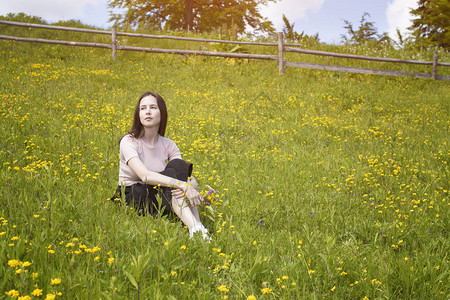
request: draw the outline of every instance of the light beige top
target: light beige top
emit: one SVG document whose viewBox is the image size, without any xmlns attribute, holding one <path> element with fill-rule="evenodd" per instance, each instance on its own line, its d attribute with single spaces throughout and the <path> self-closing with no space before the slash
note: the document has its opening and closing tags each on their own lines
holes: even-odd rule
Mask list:
<svg viewBox="0 0 450 300">
<path fill-rule="evenodd" d="M 181 159 L 181 153 L 175 142 L 165 137 L 159 136 L 157 143 L 153 146 L 146 144 L 142 138 L 135 139 L 130 135 L 125 135 L 120 142 L 120 156 L 119 185 L 124 185 L 129 186 L 138 183 L 143 183 L 140 179 L 127 164 L 130 159 L 134 157 L 139 157 L 140 159 L 149 171 L 159 172 L 163 171 L 170 160 L 177 158 Z"/>
</svg>

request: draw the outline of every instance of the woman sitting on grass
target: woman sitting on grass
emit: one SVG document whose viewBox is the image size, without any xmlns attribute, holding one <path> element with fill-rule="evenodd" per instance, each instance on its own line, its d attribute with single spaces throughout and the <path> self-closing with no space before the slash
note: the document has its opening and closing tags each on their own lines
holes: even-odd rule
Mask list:
<svg viewBox="0 0 450 300">
<path fill-rule="evenodd" d="M 120 142 L 120 158 L 119 185 L 114 196 L 111 200 L 116 201 L 121 198 L 123 187 L 125 194 L 125 201 L 128 206 L 132 206 L 139 214 L 144 215 L 148 212 L 154 216 L 159 212 L 165 215 L 173 211 L 188 228 L 191 237 L 197 232 L 201 232 L 203 237 L 209 239 L 206 228 L 201 223 L 197 206 L 201 204 L 204 200 L 197 190 L 198 186 L 195 178 L 191 176 L 192 170 L 192 164 L 182 160 L 180 150 L 172 140 L 164 137 L 167 121 L 167 110 L 165 102 L 160 95 L 150 92 L 146 92 L 139 99 L 135 108 L 133 124 L 127 135 L 123 136 Z M 161 201 L 158 203 L 156 195 L 160 196 Z"/>
</svg>

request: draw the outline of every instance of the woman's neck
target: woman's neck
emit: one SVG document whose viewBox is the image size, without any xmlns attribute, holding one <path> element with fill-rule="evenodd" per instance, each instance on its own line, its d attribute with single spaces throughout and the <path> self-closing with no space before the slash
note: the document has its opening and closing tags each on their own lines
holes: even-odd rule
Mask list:
<svg viewBox="0 0 450 300">
<path fill-rule="evenodd" d="M 149 128 L 145 128 L 144 130 L 144 134 L 142 137 L 142 138 L 147 145 L 154 146 L 158 142 L 159 136 L 158 130 L 154 130 Z"/>
</svg>

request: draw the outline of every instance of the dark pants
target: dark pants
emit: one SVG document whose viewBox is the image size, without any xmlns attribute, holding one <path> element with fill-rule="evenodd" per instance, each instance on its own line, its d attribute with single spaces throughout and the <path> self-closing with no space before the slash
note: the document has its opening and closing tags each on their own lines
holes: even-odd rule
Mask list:
<svg viewBox="0 0 450 300">
<path fill-rule="evenodd" d="M 165 187 L 159 187 L 146 184 L 139 183 L 125 187 L 125 202 L 127 206 L 131 206 L 140 215 L 145 215 L 149 213 L 154 216 L 160 213 L 163 215 L 167 215 L 172 212 L 171 201 L 172 197 L 171 192 L 171 188 Z M 180 159 L 174 159 L 169 162 L 164 170 L 160 174 L 177 179 L 181 181 L 187 181 L 190 176 L 191 177 L 193 165 Z M 121 203 L 122 193 L 122 186 L 118 186 L 114 195 L 110 200 L 116 203 Z"/>
</svg>

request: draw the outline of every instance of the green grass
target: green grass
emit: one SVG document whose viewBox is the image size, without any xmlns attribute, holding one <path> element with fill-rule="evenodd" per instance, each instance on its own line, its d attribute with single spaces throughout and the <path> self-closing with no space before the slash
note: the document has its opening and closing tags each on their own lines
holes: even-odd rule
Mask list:
<svg viewBox="0 0 450 300">
<path fill-rule="evenodd" d="M 446 82 L 418 79 L 348 74 L 287 68 L 284 76 L 278 76 L 276 62 L 268 62 L 119 52 L 117 61 L 112 63 L 110 51 L 0 41 L 1 150 L 0 229 L 0 293 L 23 296 L 42 291 L 41 298 L 51 295 L 68 299 L 159 299 L 245 299 L 252 294 L 258 299 L 370 298 L 413 299 L 446 299 L 449 294 L 449 201 L 449 86 Z M 202 217 L 213 238 L 211 243 L 189 238 L 187 230 L 175 220 L 139 216 L 106 200 L 114 193 L 118 175 L 118 140 L 130 127 L 133 108 L 139 95 L 148 90 L 160 93 L 168 103 L 169 116 L 168 137 L 177 142 L 185 159 L 194 163 L 195 175 L 205 193 L 211 185 L 216 191 L 215 200 L 209 208 L 202 207 Z"/>
</svg>

